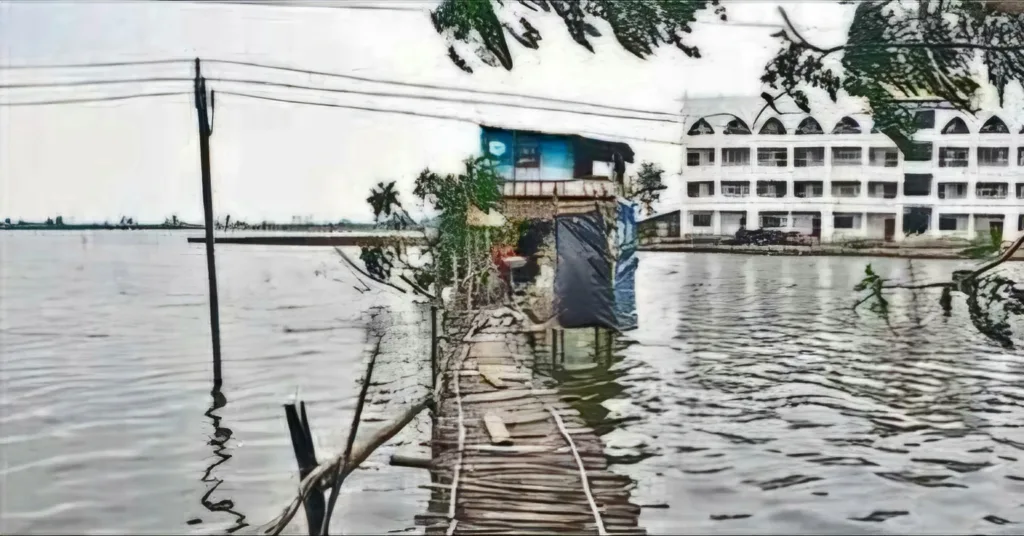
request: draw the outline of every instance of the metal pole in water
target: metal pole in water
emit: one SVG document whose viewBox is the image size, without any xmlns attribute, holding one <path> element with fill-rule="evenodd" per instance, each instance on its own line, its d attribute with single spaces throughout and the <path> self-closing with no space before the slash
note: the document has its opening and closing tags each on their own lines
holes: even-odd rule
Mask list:
<svg viewBox="0 0 1024 536">
<path fill-rule="evenodd" d="M 212 133 L 212 127 L 208 113 L 205 79 L 201 75 L 201 59 L 195 58 L 194 96 L 198 122 L 205 229 L 205 237 L 210 305 L 210 317 L 213 357 L 213 371 L 215 388 L 222 384 L 220 335 L 219 324 L 219 302 L 218 298 L 214 246 L 214 222 L 211 178 L 209 138 Z"/>
</svg>

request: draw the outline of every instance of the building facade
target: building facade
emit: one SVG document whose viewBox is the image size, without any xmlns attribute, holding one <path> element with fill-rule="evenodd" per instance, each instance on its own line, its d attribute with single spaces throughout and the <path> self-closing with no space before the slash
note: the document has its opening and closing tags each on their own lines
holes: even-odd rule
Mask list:
<svg viewBox="0 0 1024 536">
<path fill-rule="evenodd" d="M 805 234 L 825 242 L 870 239 L 896 242 L 946 237 L 971 238 L 989 234 L 992 228 L 1001 229 L 1004 241 L 1016 238 L 1024 229 L 1024 133 L 1021 114 L 1007 110 L 982 112 L 977 118 L 942 106 L 919 110 L 917 118 L 919 130 L 914 139 L 918 151 L 908 159 L 887 136 L 873 131 L 873 122 L 858 103 L 814 103 L 811 114 L 799 112 L 793 104 L 776 103 L 782 114 L 766 107 L 762 98 L 687 99 L 684 109 L 683 161 L 678 232 L 683 237 L 705 235 L 732 236 L 740 229 L 770 229 Z"/>
</svg>

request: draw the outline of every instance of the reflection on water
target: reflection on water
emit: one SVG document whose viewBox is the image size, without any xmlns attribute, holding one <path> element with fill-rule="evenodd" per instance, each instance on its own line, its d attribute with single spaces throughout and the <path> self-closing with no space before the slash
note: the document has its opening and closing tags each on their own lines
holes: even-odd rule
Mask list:
<svg viewBox="0 0 1024 536">
<path fill-rule="evenodd" d="M 1006 350 L 974 329 L 962 298 L 947 317 L 934 291 L 905 292 L 892 296 L 890 319 L 854 313 L 852 287 L 861 277 L 864 261 L 832 258 L 806 259 L 657 254 L 644 256 L 638 280 L 640 329 L 617 337 L 611 358 L 602 352 L 608 345 L 589 330 L 566 331 L 564 367 L 551 373 L 588 423 L 601 435 L 613 468 L 638 482 L 637 503 L 668 508 L 645 508 L 641 524 L 654 533 L 690 532 L 767 533 L 876 532 L 951 532 L 1020 533 L 1024 516 L 1024 355 Z M 939 281 L 959 266 L 954 262 L 873 261 L 885 275 L 908 281 Z M 1024 276 L 1021 264 L 1008 269 Z"/>
<path fill-rule="evenodd" d="M 204 507 L 211 512 L 227 512 L 236 518 L 235 524 L 226 529 L 226 533 L 232 533 L 247 526 L 244 515 L 234 510 L 234 502 L 228 498 L 214 501 L 211 497 L 224 480 L 212 475 L 214 469 L 232 458 L 226 443 L 232 438 L 232 429 L 221 426 L 221 417 L 214 412 L 226 406 L 227 400 L 221 391 L 221 385 L 216 385 L 211 392 L 212 404 L 205 414 L 211 421 L 213 429 L 213 435 L 209 438 L 208 445 L 213 446 L 214 462 L 207 467 L 201 479 L 205 483 L 212 483 L 202 497 L 201 502 Z M 200 517 L 189 521 L 190 526 L 201 522 Z"/>
<path fill-rule="evenodd" d="M 1018 532 L 1024 524 L 1024 464 L 1024 355 L 1004 349 L 973 329 L 961 297 L 949 317 L 943 316 L 937 292 L 900 293 L 892 296 L 890 322 L 851 311 L 853 285 L 862 277 L 864 259 L 657 254 L 644 256 L 637 281 L 641 328 L 625 335 L 636 343 L 621 347 L 621 394 L 603 403 L 626 417 L 609 444 L 654 445 L 648 458 L 617 466 L 640 482 L 640 501 L 669 500 L 669 510 L 645 510 L 643 523 L 654 532 L 668 532 L 682 525 L 696 532 L 863 532 L 880 523 L 884 531 Z M 930 281 L 946 279 L 958 262 L 872 260 L 877 271 L 904 280 Z M 1019 264 L 1008 267 L 1020 277 L 1024 271 Z"/>
<path fill-rule="evenodd" d="M 211 394 L 211 366 L 205 262 L 203 246 L 186 244 L 187 233 L 174 232 L 0 233 L 0 483 L 0 533 L 222 533 L 266 522 L 293 498 L 298 476 L 281 405 L 298 393 L 307 403 L 317 450 L 326 456 L 342 448 L 358 390 L 357 378 L 367 351 L 367 310 L 385 304 L 393 311 L 364 421 L 367 434 L 430 381 L 422 366 L 423 314 L 403 296 L 377 291 L 361 293 L 352 288 L 359 285 L 330 248 L 218 247 L 224 386 Z M 426 428 L 401 433 L 347 480 L 335 517 L 350 533 L 371 533 L 409 528 L 429 494 L 416 488 L 426 476 L 385 463 L 396 445 L 416 444 Z M 302 515 L 287 531 L 305 533 Z"/>
</svg>

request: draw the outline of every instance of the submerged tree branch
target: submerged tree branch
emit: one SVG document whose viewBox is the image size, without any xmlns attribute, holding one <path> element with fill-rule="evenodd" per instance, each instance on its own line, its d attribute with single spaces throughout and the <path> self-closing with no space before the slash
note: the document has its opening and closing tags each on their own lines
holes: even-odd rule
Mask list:
<svg viewBox="0 0 1024 536">
<path fill-rule="evenodd" d="M 355 446 L 352 450 L 349 464 L 345 464 L 342 468 L 339 478 L 345 478 L 374 451 L 389 440 L 407 425 L 425 408 L 431 405 L 434 399 L 433 395 L 427 395 L 394 420 L 379 429 L 365 442 Z M 280 534 L 294 516 L 312 490 L 325 487 L 322 481 L 328 474 L 332 473 L 345 462 L 343 452 L 333 459 L 318 466 L 309 473 L 299 484 L 297 495 L 284 509 L 278 516 L 263 526 L 259 533 L 275 536 Z"/>
<path fill-rule="evenodd" d="M 379 334 L 375 346 L 368 363 L 361 387 L 352 422 L 350 426 L 341 464 L 336 469 L 332 477 L 333 481 L 332 491 L 320 529 L 321 536 L 325 536 L 329 534 L 330 521 L 340 492 L 340 487 L 345 478 L 340 474 L 350 466 L 352 449 L 358 432 L 361 417 L 367 396 L 376 360 L 379 354 L 383 334 Z"/>
<path fill-rule="evenodd" d="M 1020 237 L 997 258 L 987 264 L 965 276 L 963 280 L 976 278 L 982 274 L 1009 260 L 1024 244 L 1024 233 Z"/>
<path fill-rule="evenodd" d="M 407 293 L 407 291 L 391 283 L 374 276 L 368 273 L 356 264 L 337 246 L 335 246 L 335 250 L 343 260 L 360 273 L 369 279 L 388 286 L 403 293 Z"/>
</svg>

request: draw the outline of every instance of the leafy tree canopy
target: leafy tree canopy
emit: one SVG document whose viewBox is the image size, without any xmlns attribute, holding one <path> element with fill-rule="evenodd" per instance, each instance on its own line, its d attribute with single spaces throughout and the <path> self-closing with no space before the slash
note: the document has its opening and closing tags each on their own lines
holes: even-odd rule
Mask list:
<svg viewBox="0 0 1024 536">
<path fill-rule="evenodd" d="M 475 53 L 485 64 L 512 69 L 514 62 L 505 36 L 510 36 L 525 47 L 537 50 L 542 36 L 531 21 L 532 16 L 553 12 L 563 20 L 572 39 L 589 51 L 594 51 L 590 38 L 602 35 L 594 23 L 602 19 L 609 24 L 615 37 L 625 50 L 641 58 L 651 55 L 662 44 L 675 46 L 691 57 L 701 57 L 698 48 L 687 43 L 686 39 L 697 12 L 706 8 L 714 8 L 714 13 L 725 21 L 725 10 L 718 0 L 661 0 L 657 1 L 621 0 L 444 0 L 431 15 L 435 27 L 450 43 L 449 56 L 464 71 L 473 72 L 454 46 L 459 42 L 475 47 Z"/>
<path fill-rule="evenodd" d="M 662 191 L 667 188 L 663 181 L 664 170 L 658 164 L 644 161 L 636 174 L 627 185 L 626 197 L 637 201 L 644 213 L 648 215 L 653 214 L 655 204 L 659 201 Z"/>
<path fill-rule="evenodd" d="M 781 11 L 788 29 L 775 35 L 783 39 L 783 47 L 768 66 L 762 78 L 764 82 L 793 96 L 799 106 L 808 110 L 808 101 L 805 89 L 811 87 L 825 90 L 834 101 L 841 90 L 867 101 L 878 130 L 890 136 L 906 152 L 914 132 L 914 109 L 906 104 L 905 97 L 930 96 L 945 100 L 959 110 L 977 112 L 977 93 L 984 78 L 997 90 L 1001 103 L 1009 86 L 1024 79 L 1024 15 L 1019 4 L 1011 2 L 981 2 L 974 0 L 865 0 L 857 4 L 846 44 L 824 49 L 806 40 Z"/>
</svg>

